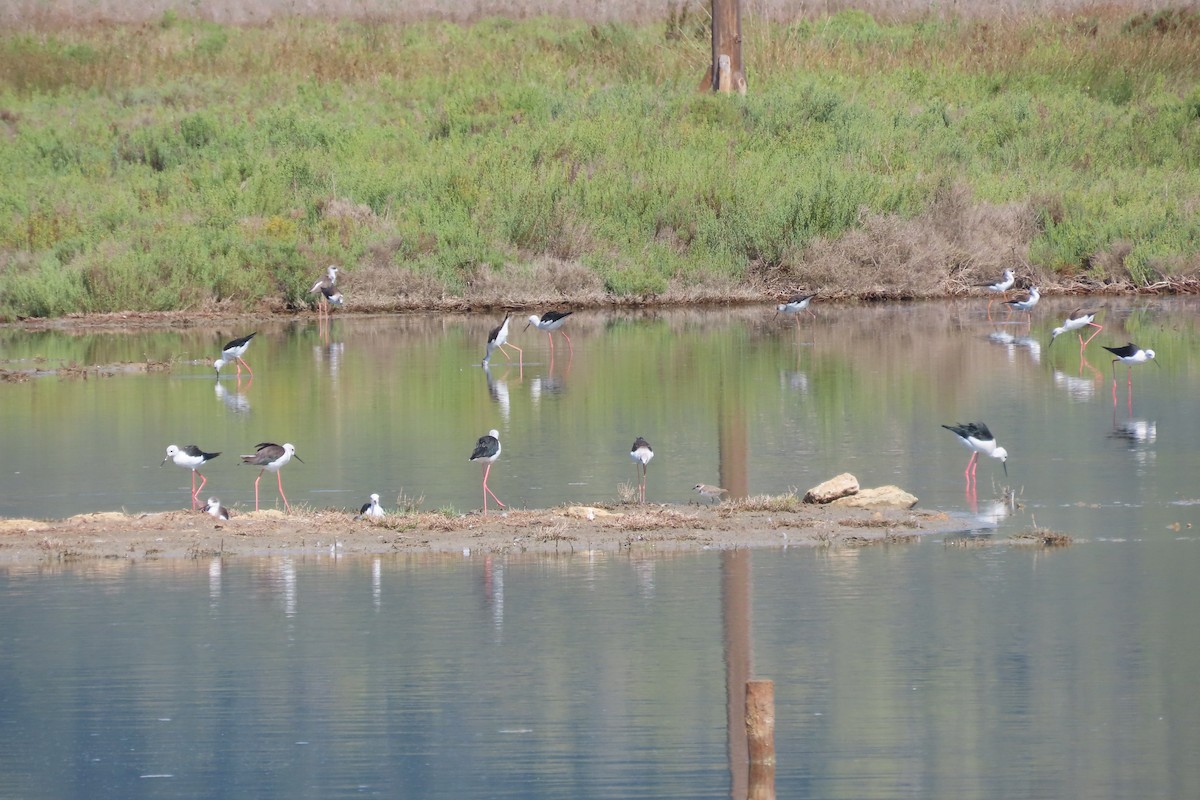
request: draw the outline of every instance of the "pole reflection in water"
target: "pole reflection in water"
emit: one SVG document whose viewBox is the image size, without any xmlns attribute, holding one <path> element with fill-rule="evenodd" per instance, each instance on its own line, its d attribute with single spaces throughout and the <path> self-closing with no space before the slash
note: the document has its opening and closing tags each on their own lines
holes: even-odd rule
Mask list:
<svg viewBox="0 0 1200 800">
<path fill-rule="evenodd" d="M 1130 489 L 1128 475 L 1063 467 L 1102 461 L 1112 418 L 1108 395 L 1093 383 L 1097 372 L 1070 342 L 1048 347 L 1051 321 L 1072 302 L 1045 298 L 1033 337 L 1044 347 L 992 343 L 981 303 L 827 304 L 802 327 L 772 324 L 770 307 L 575 313 L 570 318 L 571 339 L 581 342 L 579 363 L 558 347 L 551 373 L 548 347 L 532 329 L 516 342 L 531 354 L 531 379 L 519 383 L 518 366 L 493 363 L 482 384 L 476 374 L 480 344 L 497 321 L 488 315 L 384 315 L 368 318 L 338 317 L 336 334 L 307 321 L 264 323 L 255 343 L 261 350 L 252 389 L 224 379 L 213 404 L 207 358 L 217 334 L 199 329 L 78 334 L 0 330 L 7 364 L 117 363 L 173 359 L 171 371 L 115 374 L 103 382 L 44 378 L 1 384 L 6 470 L 0 474 L 0 516 L 36 518 L 49 506 L 62 516 L 106 510 L 165 511 L 175 500 L 136 468 L 161 443 L 184 435 L 217 451 L 238 452 L 257 441 L 290 441 L 315 464 L 292 475 L 289 497 L 317 509 L 356 502 L 365 486 L 406 486 L 431 509 L 469 510 L 478 504 L 454 446 L 465 430 L 501 429 L 509 445 L 497 469 L 520 507 L 620 501 L 620 486 L 628 481 L 627 435 L 646 435 L 661 452 L 655 463 L 655 501 L 687 505 L 697 483 L 720 485 L 734 497 L 801 490 L 848 471 L 866 487 L 896 484 L 919 497 L 922 506 L 967 512 L 954 472 L 955 445 L 934 435 L 942 420 L 986 418 L 1014 453 L 1012 483 L 1025 488 L 1022 505 L 1063 509 L 1039 512 L 1038 523 L 1070 527 L 1077 509 L 1106 502 Z M 1190 490 L 1187 462 L 1200 448 L 1200 428 L 1176 422 L 1189 418 L 1177 399 L 1200 393 L 1200 340 L 1196 299 L 1106 300 L 1105 342 L 1139 340 L 1156 345 L 1164 366 L 1141 372 L 1137 408 L 1127 392 L 1124 414 L 1172 427 L 1137 489 L 1149 501 L 1185 496 Z M 253 506 L 253 489 L 227 463 L 217 462 L 208 475 L 211 491 L 235 511 Z M 1004 524 L 1029 524 L 1020 509 Z M 94 469 L 100 460 L 120 468 Z"/>
<path fill-rule="evenodd" d="M 736 800 L 746 800 L 749 792 L 749 762 L 746 723 L 746 685 L 752 674 L 753 666 L 752 656 L 751 555 L 749 550 L 732 550 L 721 553 L 721 593 L 725 670 L 727 747 L 732 797 Z"/>
</svg>

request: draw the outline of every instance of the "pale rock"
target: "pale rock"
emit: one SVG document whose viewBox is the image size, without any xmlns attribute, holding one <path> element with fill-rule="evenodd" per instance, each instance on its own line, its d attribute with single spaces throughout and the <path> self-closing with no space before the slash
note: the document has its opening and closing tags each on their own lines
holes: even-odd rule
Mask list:
<svg viewBox="0 0 1200 800">
<path fill-rule="evenodd" d="M 860 490 L 857 494 L 837 499 L 831 504 L 837 506 L 863 508 L 897 508 L 908 509 L 913 507 L 918 501 L 917 497 L 893 485 L 879 487 Z"/>
<path fill-rule="evenodd" d="M 808 490 L 803 498 L 803 502 L 825 504 L 837 499 L 853 495 L 859 492 L 859 483 L 856 477 L 849 473 L 843 473 L 820 484 Z"/>
</svg>

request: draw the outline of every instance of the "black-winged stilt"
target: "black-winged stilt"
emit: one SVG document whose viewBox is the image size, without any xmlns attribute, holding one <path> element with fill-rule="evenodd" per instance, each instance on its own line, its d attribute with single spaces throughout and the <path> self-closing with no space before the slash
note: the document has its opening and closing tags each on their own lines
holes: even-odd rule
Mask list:
<svg viewBox="0 0 1200 800">
<path fill-rule="evenodd" d="M 237 367 L 237 377 L 240 381 L 240 373 L 242 366 L 245 366 L 252 379 L 254 374 L 248 364 L 242 358 L 252 339 L 256 336 L 256 331 L 246 336 L 232 340 L 222 347 L 222 356 L 214 362 L 214 368 L 219 379 L 221 369 L 228 363 L 235 362 Z"/>
<path fill-rule="evenodd" d="M 1008 455 L 1006 449 L 998 446 L 994 437 L 984 422 L 974 422 L 970 423 L 942 426 L 955 434 L 963 445 L 973 452 L 964 474 L 969 485 L 973 481 L 977 467 L 978 454 L 983 454 L 1001 460 L 1006 476 L 1007 472 L 1006 462 Z"/>
<path fill-rule="evenodd" d="M 720 501 L 722 495 L 727 493 L 727 489 L 701 483 L 694 486 L 693 490 L 704 497 L 713 499 L 714 503 Z"/>
<path fill-rule="evenodd" d="M 816 293 L 805 295 L 797 294 L 777 305 L 775 317 L 780 314 L 791 315 L 795 317 L 797 325 L 799 325 L 799 313 L 806 311 L 815 318 L 815 314 L 809 307 L 810 302 L 816 297 Z"/>
<path fill-rule="evenodd" d="M 1038 303 L 1040 299 L 1040 293 L 1038 287 L 1031 286 L 1027 295 L 1024 299 L 1008 300 L 1004 303 L 1014 310 L 1027 313 L 1031 324 L 1031 311 Z"/>
<path fill-rule="evenodd" d="M 328 312 L 330 304 L 341 306 L 344 298 L 336 287 L 338 268 L 330 264 L 324 277 L 315 282 L 308 292 L 312 294 L 318 294 L 318 310 Z"/>
<path fill-rule="evenodd" d="M 549 311 L 539 317 L 538 315 L 530 315 L 525 330 L 531 325 L 542 331 L 547 332 L 552 352 L 554 348 L 553 341 L 553 331 L 559 331 L 567 341 L 569 346 L 571 355 L 573 356 L 573 344 L 565 332 L 560 330 L 568 317 L 574 312 L 569 311 L 563 312 Z"/>
<path fill-rule="evenodd" d="M 498 429 L 491 429 L 488 434 L 479 438 L 473 450 L 469 460 L 473 462 L 480 461 L 486 463 L 483 476 L 484 505 L 483 512 L 487 514 L 487 501 L 489 494 L 502 509 L 506 506 L 492 493 L 487 483 L 491 466 L 499 456 L 501 452 Z"/>
<path fill-rule="evenodd" d="M 1155 351 L 1151 349 L 1143 349 L 1131 342 L 1121 347 L 1112 347 L 1104 346 L 1104 348 L 1115 356 L 1112 362 L 1114 389 L 1116 381 L 1115 374 L 1115 365 L 1118 361 L 1127 365 L 1128 369 L 1128 376 L 1127 383 L 1131 386 L 1132 365 L 1153 361 L 1158 364 L 1155 358 Z"/>
<path fill-rule="evenodd" d="M 193 444 L 181 448 L 173 444 L 166 448 L 166 455 L 161 463 L 160 467 L 170 460 L 178 466 L 190 469 L 192 473 L 192 509 L 196 510 L 199 506 L 198 494 L 206 483 L 206 478 L 201 474 L 201 483 L 199 488 L 196 487 L 195 478 L 198 473 L 198 469 L 221 454 L 202 451 L 199 447 Z"/>
<path fill-rule="evenodd" d="M 508 341 L 509 334 L 510 314 L 507 313 L 502 323 L 490 331 L 487 341 L 485 356 L 482 363 L 485 366 L 489 364 L 493 350 L 499 347 L 506 357 L 510 361 L 505 345 L 511 346 L 519 352 L 519 366 L 523 371 L 523 350 Z"/>
<path fill-rule="evenodd" d="M 654 456 L 653 450 L 650 445 L 643 437 L 639 436 L 635 440 L 631 448 L 630 455 L 631 459 L 637 464 L 641 463 L 641 472 L 639 484 L 639 499 L 641 503 L 645 503 L 647 465 Z"/>
<path fill-rule="evenodd" d="M 256 450 L 254 454 L 241 456 L 242 463 L 261 467 L 260 473 L 255 482 L 255 510 L 259 511 L 259 482 L 264 471 L 274 472 L 277 476 L 279 492 L 285 503 L 285 507 L 290 513 L 290 505 L 283 491 L 280 470 L 284 466 L 294 457 L 303 464 L 302 459 L 296 454 L 294 444 L 286 443 L 282 445 L 266 442 L 256 444 Z"/>
<path fill-rule="evenodd" d="M 1001 280 L 988 284 L 978 284 L 979 287 L 983 288 L 993 296 L 989 299 L 988 310 L 988 317 L 990 320 L 990 309 L 995 299 L 995 295 L 1003 295 L 1015 285 L 1015 274 L 1012 269 L 1006 268 L 1003 272 L 1003 276 Z"/>
<path fill-rule="evenodd" d="M 384 511 L 379 502 L 380 496 L 376 493 L 372 493 L 369 497 L 369 502 L 365 503 L 360 509 L 359 518 L 367 518 L 378 519 L 384 517 Z"/>
<path fill-rule="evenodd" d="M 205 508 L 205 512 L 217 519 L 228 520 L 230 516 L 228 510 L 220 503 L 219 499 L 215 497 L 208 498 Z"/>
<path fill-rule="evenodd" d="M 1081 308 L 1077 308 L 1070 313 L 1062 326 L 1053 329 L 1050 344 L 1060 335 L 1073 331 L 1077 331 L 1088 326 L 1097 328 L 1086 341 L 1082 339 L 1082 333 L 1078 334 L 1079 338 L 1081 355 L 1088 344 L 1104 327 L 1094 322 L 1095 317 L 1100 312 L 1096 310 L 1085 310 Z"/>
</svg>

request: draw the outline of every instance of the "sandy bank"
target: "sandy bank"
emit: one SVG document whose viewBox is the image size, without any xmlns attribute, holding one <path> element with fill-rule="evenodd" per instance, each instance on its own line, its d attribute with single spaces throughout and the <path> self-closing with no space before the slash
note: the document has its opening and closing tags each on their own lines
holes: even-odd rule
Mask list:
<svg viewBox="0 0 1200 800">
<path fill-rule="evenodd" d="M 505 514 L 447 516 L 434 513 L 389 516 L 379 521 L 364 521 L 338 510 L 306 510 L 287 515 L 274 510 L 240 514 L 221 522 L 203 513 L 185 511 L 138 514 L 110 512 L 81 515 L 58 521 L 0 519 L 0 563 L 56 562 L 86 559 L 144 559 L 313 554 L 365 555 L 387 553 L 578 553 L 590 551 L 692 550 L 796 546 L 852 546 L 913 540 L 921 534 L 963 531 L 968 522 L 940 512 L 892 509 L 876 510 L 798 504 L 787 510 L 743 510 L 727 504 L 709 507 L 664 505 L 601 507 L 573 506 L 542 510 L 511 511 Z"/>
</svg>

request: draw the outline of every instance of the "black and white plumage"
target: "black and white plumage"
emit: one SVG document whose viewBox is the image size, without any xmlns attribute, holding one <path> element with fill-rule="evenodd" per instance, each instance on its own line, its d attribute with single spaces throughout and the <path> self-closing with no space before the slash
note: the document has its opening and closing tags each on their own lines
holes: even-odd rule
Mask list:
<svg viewBox="0 0 1200 800">
<path fill-rule="evenodd" d="M 1081 355 L 1089 342 L 1104 328 L 1094 321 L 1099 311 L 1095 310 L 1086 310 L 1082 308 L 1077 308 L 1070 313 L 1062 326 L 1053 329 L 1050 342 L 1051 345 L 1057 337 L 1067 332 L 1076 331 L 1088 326 L 1097 328 L 1085 342 L 1082 337 L 1082 333 L 1078 334 L 1079 338 Z"/>
<path fill-rule="evenodd" d="M 491 466 L 501 454 L 501 447 L 498 430 L 492 429 L 488 434 L 479 438 L 472 452 L 469 460 L 473 462 L 482 462 L 486 464 L 483 477 L 484 505 L 483 512 L 487 514 L 487 502 L 489 494 L 502 509 L 506 506 L 493 494 L 488 486 L 488 478 Z"/>
<path fill-rule="evenodd" d="M 161 463 L 160 467 L 170 460 L 178 466 L 190 469 L 192 473 L 192 509 L 196 510 L 199 506 L 198 494 L 203 488 L 207 479 L 200 473 L 201 481 L 200 487 L 196 487 L 195 478 L 200 467 L 219 456 L 219 452 L 211 453 L 203 451 L 197 446 L 193 444 L 187 445 L 181 448 L 173 444 L 166 448 L 166 455 Z"/>
<path fill-rule="evenodd" d="M 379 519 L 384 517 L 385 513 L 379 502 L 380 496 L 376 493 L 372 493 L 369 497 L 369 501 L 360 508 L 359 519 Z"/>
<path fill-rule="evenodd" d="M 776 317 L 780 314 L 791 315 L 796 318 L 797 326 L 799 323 L 799 313 L 806 311 L 815 318 L 815 314 L 809 307 L 810 303 L 817 296 L 815 293 L 806 295 L 799 294 L 792 296 L 776 306 Z"/>
<path fill-rule="evenodd" d="M 252 340 L 256 335 L 256 331 L 246 336 L 232 340 L 222 347 L 222 356 L 213 363 L 218 379 L 221 370 L 225 365 L 232 362 L 236 363 L 238 380 L 240 377 L 241 367 L 245 366 L 253 379 L 253 373 L 249 365 L 242 358 Z"/>
<path fill-rule="evenodd" d="M 1115 363 L 1120 362 L 1126 364 L 1128 368 L 1128 381 L 1131 385 L 1132 365 L 1153 361 L 1158 364 L 1155 358 L 1155 351 L 1151 349 L 1144 349 L 1131 342 L 1121 347 L 1112 347 L 1104 346 L 1104 348 L 1115 356 L 1112 362 L 1114 385 L 1115 383 Z"/>
<path fill-rule="evenodd" d="M 215 497 L 210 497 L 207 502 L 204 509 L 205 512 L 217 519 L 229 521 L 230 515 L 228 509 L 221 504 L 219 499 Z"/>
<path fill-rule="evenodd" d="M 560 330 L 567 319 L 573 312 L 569 311 L 563 312 L 549 311 L 541 315 L 530 315 L 525 330 L 531 325 L 542 331 L 547 332 L 552 352 L 554 348 L 553 337 L 553 331 L 559 331 L 567 341 L 572 355 L 573 355 L 573 345 L 569 337 L 564 331 Z"/>
<path fill-rule="evenodd" d="M 485 366 L 489 364 L 493 350 L 499 348 L 510 361 L 505 345 L 510 346 L 519 352 L 519 364 L 523 369 L 523 350 L 508 341 L 509 336 L 510 314 L 506 314 L 502 323 L 490 331 L 486 346 L 485 356 L 482 363 Z"/>
<path fill-rule="evenodd" d="M 970 423 L 942 426 L 955 434 L 963 445 L 973 452 L 964 474 L 970 484 L 974 478 L 979 453 L 1001 460 L 1006 476 L 1007 468 L 1006 463 L 1008 455 L 1006 449 L 998 446 L 995 438 L 984 422 L 971 422 Z"/>
<path fill-rule="evenodd" d="M 296 454 L 295 446 L 289 442 L 282 445 L 268 442 L 256 444 L 256 453 L 240 456 L 242 463 L 261 467 L 259 475 L 255 482 L 255 510 L 259 511 L 259 485 L 263 472 L 268 471 L 276 473 L 279 491 L 284 501 L 286 509 L 290 512 L 290 505 L 283 491 L 280 470 L 294 457 L 303 464 L 303 460 Z"/>
<path fill-rule="evenodd" d="M 1040 299 L 1040 292 L 1037 286 L 1031 286 L 1029 290 L 1028 294 L 1025 298 L 1005 301 L 1005 304 L 1014 310 L 1028 313 L 1031 322 L 1031 311 L 1038 303 Z"/>
<path fill-rule="evenodd" d="M 980 284 L 989 294 L 994 295 L 989 299 L 988 310 L 988 316 L 990 320 L 990 309 L 995 299 L 995 295 L 1003 295 L 1015 285 L 1015 274 L 1013 270 L 1006 268 L 1003 272 L 1003 277 L 999 281 L 988 284 Z"/>
<path fill-rule="evenodd" d="M 318 310 L 324 310 L 327 314 L 329 305 L 341 306 L 343 302 L 342 294 L 336 287 L 338 268 L 330 264 L 324 277 L 315 282 L 308 292 L 312 294 L 318 294 Z"/>
<path fill-rule="evenodd" d="M 1002 278 L 998 281 L 987 284 L 980 284 L 981 287 L 992 293 L 999 294 L 1003 294 L 1013 287 L 1015 283 L 1015 274 L 1013 270 L 1007 268 L 1003 270 Z"/>
<path fill-rule="evenodd" d="M 645 503 L 647 465 L 654 456 L 653 448 L 643 437 L 639 436 L 635 440 L 630 451 L 630 457 L 636 464 L 641 464 L 641 472 L 639 480 L 639 502 Z"/>
</svg>

